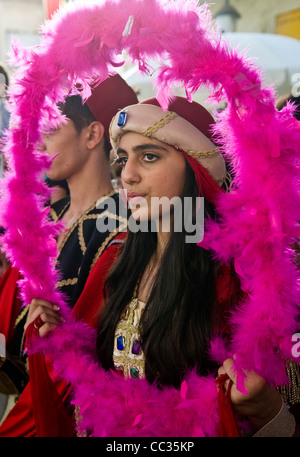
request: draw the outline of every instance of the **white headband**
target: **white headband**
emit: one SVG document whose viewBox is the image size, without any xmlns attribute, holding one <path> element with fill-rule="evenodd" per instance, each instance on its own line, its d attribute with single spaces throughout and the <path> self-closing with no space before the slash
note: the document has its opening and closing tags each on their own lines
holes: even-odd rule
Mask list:
<svg viewBox="0 0 300 457">
<path fill-rule="evenodd" d="M 149 104 L 138 104 L 129 106 L 118 112 L 111 122 L 110 129 L 110 136 L 112 147 L 116 153 L 121 137 L 128 132 L 133 132 L 141 134 L 148 137 L 152 137 L 185 152 L 196 159 L 207 171 L 214 180 L 220 184 L 224 181 L 226 172 L 225 162 L 223 156 L 210 139 L 188 121 L 171 111 L 164 112 L 160 107 Z"/>
</svg>

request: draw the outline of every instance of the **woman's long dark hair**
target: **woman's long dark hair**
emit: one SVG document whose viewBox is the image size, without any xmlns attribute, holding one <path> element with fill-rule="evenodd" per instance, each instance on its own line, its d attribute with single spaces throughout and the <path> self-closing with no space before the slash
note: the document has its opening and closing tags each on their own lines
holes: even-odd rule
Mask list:
<svg viewBox="0 0 300 457">
<path fill-rule="evenodd" d="M 141 342 L 146 361 L 146 377 L 151 382 L 179 387 L 187 371 L 195 367 L 200 375 L 206 374 L 208 366 L 207 347 L 211 330 L 211 312 L 214 299 L 216 267 L 209 252 L 194 244 L 185 242 L 186 233 L 183 229 L 181 232 L 172 232 L 143 315 L 143 321 L 140 325 Z M 113 353 L 115 332 L 122 310 L 132 299 L 135 287 L 156 248 L 157 234 L 149 230 L 149 232 L 129 232 L 119 257 L 106 282 L 106 290 L 108 294 L 103 314 L 99 324 L 97 344 L 98 359 L 105 369 L 113 368 Z M 199 196 L 194 174 L 190 166 L 186 162 L 186 177 L 182 197 L 195 197 Z M 213 208 L 205 200 L 205 212 L 212 214 Z"/>
</svg>

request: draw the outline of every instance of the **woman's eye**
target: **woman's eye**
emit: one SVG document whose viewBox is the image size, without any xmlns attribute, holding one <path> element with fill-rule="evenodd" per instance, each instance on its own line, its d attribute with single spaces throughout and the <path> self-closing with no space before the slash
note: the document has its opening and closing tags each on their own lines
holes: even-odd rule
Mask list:
<svg viewBox="0 0 300 457">
<path fill-rule="evenodd" d="M 115 164 L 116 163 L 122 167 L 124 167 L 126 165 L 127 159 L 126 157 L 119 157 L 115 160 Z"/>
<path fill-rule="evenodd" d="M 146 162 L 153 162 L 157 160 L 158 158 L 159 157 L 155 154 L 150 153 L 146 153 L 145 155 L 144 153 L 144 158 Z"/>
</svg>

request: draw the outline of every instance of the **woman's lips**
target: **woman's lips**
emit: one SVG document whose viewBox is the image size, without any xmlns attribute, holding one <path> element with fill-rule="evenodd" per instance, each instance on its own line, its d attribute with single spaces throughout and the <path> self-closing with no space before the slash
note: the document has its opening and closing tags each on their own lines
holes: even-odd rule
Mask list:
<svg viewBox="0 0 300 457">
<path fill-rule="evenodd" d="M 132 205 L 139 204 L 145 199 L 145 195 L 147 194 L 141 194 L 128 192 L 127 194 L 127 198 L 128 202 Z"/>
</svg>

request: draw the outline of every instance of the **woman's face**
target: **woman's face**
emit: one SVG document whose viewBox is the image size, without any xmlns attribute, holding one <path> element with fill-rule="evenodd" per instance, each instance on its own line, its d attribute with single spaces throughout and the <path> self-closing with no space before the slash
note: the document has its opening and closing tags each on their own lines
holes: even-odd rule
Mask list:
<svg viewBox="0 0 300 457">
<path fill-rule="evenodd" d="M 121 137 L 120 143 L 117 152 L 119 164 L 123 167 L 121 176 L 123 187 L 127 192 L 128 203 L 133 215 L 136 220 L 160 220 L 165 208 L 170 208 L 167 203 L 172 199 L 181 195 L 185 181 L 186 165 L 185 159 L 182 153 L 173 147 L 152 138 L 146 137 L 140 134 L 129 132 Z M 157 208 L 157 200 L 165 197 L 166 206 Z"/>
</svg>

